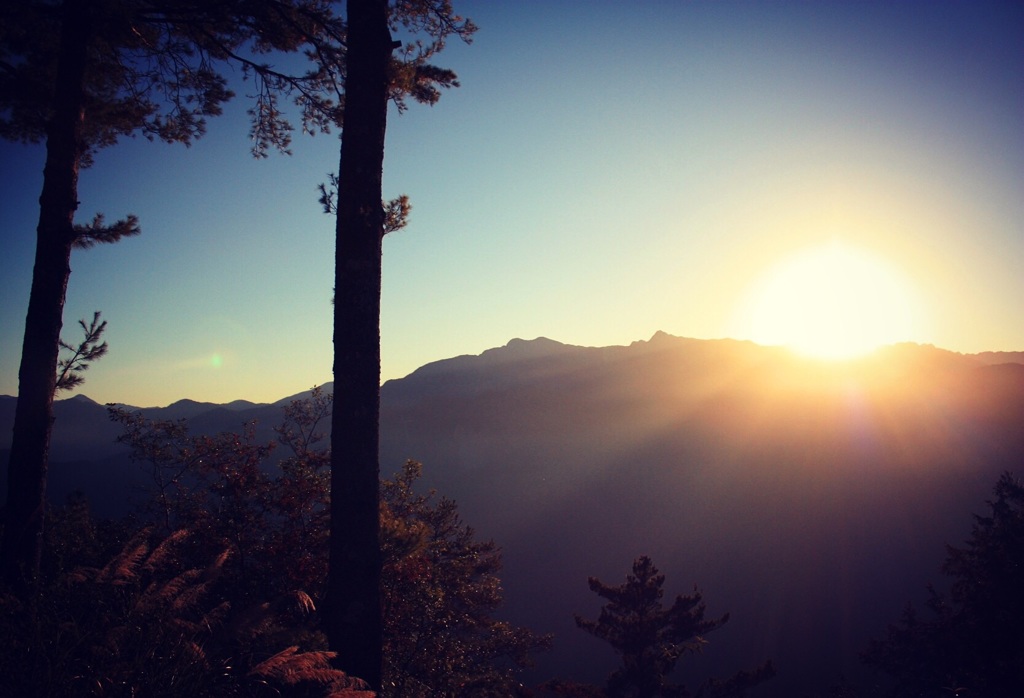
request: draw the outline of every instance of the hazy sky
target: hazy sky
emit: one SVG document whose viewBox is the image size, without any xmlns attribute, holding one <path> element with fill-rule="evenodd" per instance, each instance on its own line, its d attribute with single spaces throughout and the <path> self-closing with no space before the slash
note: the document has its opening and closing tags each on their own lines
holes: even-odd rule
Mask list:
<svg viewBox="0 0 1024 698">
<path fill-rule="evenodd" d="M 1012 2 L 833 3 L 703 2 L 455 2 L 481 28 L 471 46 L 451 45 L 438 62 L 456 69 L 463 84 L 433 108 L 415 107 L 389 121 L 384 196 L 408 193 L 414 205 L 410 227 L 386 238 L 382 324 L 383 379 L 402 377 L 426 362 L 539 336 L 579 345 L 625 344 L 660 331 L 694 338 L 758 338 L 736 315 L 759 275 L 810 246 L 838 239 L 896 268 L 921 301 L 910 339 L 962 352 L 1024 349 L 1024 272 L 1024 5 Z M 235 101 L 191 149 L 131 139 L 103 152 L 80 179 L 80 216 L 139 214 L 143 236 L 74 254 L 65 315 L 65 338 L 76 339 L 75 320 L 103 310 L 111 352 L 89 372 L 82 392 L 99 401 L 161 406 L 178 399 L 273 401 L 331 379 L 333 221 L 318 210 L 316 186 L 338 167 L 336 136 L 296 137 L 293 157 L 250 158 L 243 84 Z M 30 280 L 44 150 L 0 145 L 0 299 L 0 394 L 14 394 Z"/>
</svg>

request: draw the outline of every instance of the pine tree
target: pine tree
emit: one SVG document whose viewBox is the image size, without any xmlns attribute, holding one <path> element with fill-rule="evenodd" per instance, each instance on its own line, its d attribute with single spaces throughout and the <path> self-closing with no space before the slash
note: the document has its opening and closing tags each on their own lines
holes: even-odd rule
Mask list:
<svg viewBox="0 0 1024 698">
<path fill-rule="evenodd" d="M 140 133 L 148 138 L 187 144 L 204 133 L 206 118 L 220 113 L 222 103 L 232 96 L 214 66 L 228 60 L 240 61 L 258 79 L 260 99 L 254 112 L 256 143 L 286 147 L 288 128 L 274 107 L 274 89 L 283 82 L 302 89 L 323 84 L 320 73 L 288 81 L 265 66 L 239 55 L 244 46 L 255 46 L 255 51 L 296 50 L 311 32 L 297 1 L 269 0 L 262 2 L 167 0 L 158 4 L 145 0 L 28 0 L 0 3 L 0 138 L 45 143 L 46 153 L 33 274 L 19 372 L 19 386 L 8 472 L 8 498 L 0 554 L 1 577 L 25 595 L 38 572 L 49 447 L 63 314 L 72 247 L 112 242 L 139 232 L 138 221 L 131 216 L 107 226 L 99 215 L 88 225 L 75 225 L 80 168 L 88 166 L 99 149 L 114 144 L 121 136 Z M 302 0 L 311 12 L 323 4 L 317 0 Z M 325 118 L 320 110 L 309 121 Z"/>
<path fill-rule="evenodd" d="M 325 627 L 333 650 L 339 654 L 342 669 L 380 688 L 382 675 L 381 558 L 379 543 L 379 508 L 380 309 L 383 238 L 388 217 L 382 205 L 382 178 L 388 99 L 395 99 L 402 108 L 405 96 L 432 104 L 439 96 L 438 87 L 457 85 L 453 72 L 431 66 L 427 60 L 444 46 L 444 37 L 453 33 L 467 40 L 474 27 L 453 13 L 449 0 L 418 0 L 397 2 L 389 8 L 388 0 L 348 0 L 342 137 L 337 199 L 334 325 L 334 366 L 335 399 L 332 417 L 331 506 L 330 541 Z M 405 62 L 394 59 L 391 52 L 403 45 L 392 40 L 391 31 L 399 28 L 431 37 L 431 42 L 407 45 Z"/>
<path fill-rule="evenodd" d="M 1005 472 L 994 486 L 995 500 L 988 501 L 989 515 L 975 515 L 971 533 L 964 547 L 947 546 L 947 556 L 941 571 L 953 579 L 947 594 L 929 587 L 926 616 L 908 604 L 899 622 L 890 626 L 884 639 L 873 641 L 864 656 L 865 661 L 893 677 L 894 683 L 890 694 L 894 696 L 921 696 L 960 691 L 973 698 L 993 698 L 1018 694 L 1024 685 L 1024 490 L 1024 483 Z"/>
<path fill-rule="evenodd" d="M 609 644 L 622 657 L 622 666 L 610 675 L 603 693 L 587 687 L 563 682 L 552 682 L 549 687 L 565 695 L 603 695 L 609 698 L 685 698 L 691 695 L 684 685 L 671 683 L 668 677 L 684 656 L 701 652 L 706 642 L 705 635 L 723 626 L 729 619 L 728 613 L 717 619 L 705 619 L 706 607 L 701 593 L 695 588 L 691 595 L 677 595 L 669 607 L 662 605 L 664 578 L 648 556 L 641 556 L 635 560 L 624 584 L 611 586 L 591 576 L 588 581 L 590 590 L 607 600 L 596 621 L 575 616 L 577 626 Z M 771 663 L 767 663 L 752 671 L 742 671 L 727 680 L 710 680 L 700 687 L 696 696 L 741 696 L 745 690 L 775 675 Z"/>
<path fill-rule="evenodd" d="M 659 573 L 650 558 L 643 556 L 634 561 L 632 572 L 622 585 L 610 586 L 593 577 L 588 580 L 590 589 L 609 602 L 603 608 L 596 622 L 576 616 L 577 626 L 611 645 L 622 658 L 623 665 L 608 678 L 608 696 L 635 696 L 643 698 L 672 694 L 666 678 L 684 654 L 698 652 L 705 641 L 703 636 L 728 622 L 728 614 L 716 620 L 704 620 L 705 606 L 699 591 L 687 596 L 679 595 L 668 609 L 662 606 L 664 575 Z"/>
<path fill-rule="evenodd" d="M 388 69 L 392 48 L 386 0 L 347 0 L 348 23 L 345 92 L 336 228 L 334 331 L 334 377 L 335 397 L 332 417 L 331 514 L 325 625 L 331 648 L 340 655 L 341 668 L 360 677 L 378 690 L 382 684 L 381 557 L 379 543 L 379 432 L 381 245 L 383 236 L 382 175 L 388 92 Z"/>
</svg>

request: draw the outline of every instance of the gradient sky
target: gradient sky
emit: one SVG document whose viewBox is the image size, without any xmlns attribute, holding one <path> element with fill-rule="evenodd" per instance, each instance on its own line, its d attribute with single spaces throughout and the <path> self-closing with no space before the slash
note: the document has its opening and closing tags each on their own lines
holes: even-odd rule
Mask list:
<svg viewBox="0 0 1024 698">
<path fill-rule="evenodd" d="M 481 28 L 471 46 L 451 45 L 439 62 L 458 71 L 462 84 L 433 108 L 415 107 L 389 121 L 384 196 L 410 195 L 413 206 L 411 225 L 385 239 L 382 333 L 383 379 L 402 377 L 427 362 L 539 336 L 579 345 L 627 344 L 661 330 L 679 336 L 752 338 L 736 312 L 758 275 L 807 247 L 838 239 L 885 261 L 907 278 L 923 302 L 912 340 L 962 352 L 1024 349 L 1024 272 L 1024 5 L 1012 2 L 833 3 L 675 2 L 455 2 Z M 191 149 L 131 139 L 103 152 L 80 179 L 80 216 L 139 214 L 143 236 L 74 254 L 65 315 L 65 339 L 76 339 L 75 320 L 103 310 L 111 353 L 88 372 L 82 392 L 97 400 L 154 407 L 180 399 L 273 401 L 331 379 L 333 221 L 318 210 L 316 186 L 338 167 L 336 136 L 296 137 L 293 157 L 250 158 L 243 84 L 235 101 Z M 2 144 L 0 176 L 0 394 L 14 394 L 30 282 L 43 148 Z"/>
</svg>

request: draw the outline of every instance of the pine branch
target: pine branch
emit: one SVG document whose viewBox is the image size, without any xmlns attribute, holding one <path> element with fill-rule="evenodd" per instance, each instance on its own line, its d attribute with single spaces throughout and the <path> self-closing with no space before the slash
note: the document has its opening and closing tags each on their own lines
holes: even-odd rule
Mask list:
<svg viewBox="0 0 1024 698">
<path fill-rule="evenodd" d="M 394 232 L 403 228 L 407 225 L 411 207 L 408 196 L 404 194 L 387 202 L 384 206 L 385 217 L 384 224 L 384 234 Z"/>
<path fill-rule="evenodd" d="M 96 214 L 90 223 L 74 225 L 75 236 L 74 247 L 80 249 L 88 249 L 97 244 L 108 244 L 116 242 L 125 237 L 135 236 L 141 233 L 138 217 L 131 213 L 125 218 L 117 221 L 111 225 L 104 225 L 104 214 Z"/>
<path fill-rule="evenodd" d="M 384 223 L 383 230 L 384 234 L 392 233 L 407 226 L 411 207 L 408 196 L 404 194 L 381 205 L 384 211 Z M 317 186 L 321 196 L 317 199 L 325 214 L 334 215 L 338 213 L 336 200 L 338 183 L 338 177 L 333 173 L 328 173 L 329 185 L 322 183 Z"/>
<path fill-rule="evenodd" d="M 329 182 L 329 186 L 322 183 L 318 185 L 320 195 L 318 202 L 322 207 L 324 213 L 330 215 L 337 215 L 337 206 L 336 199 L 338 183 L 338 176 L 333 173 L 328 173 Z"/>
<path fill-rule="evenodd" d="M 60 349 L 73 352 L 69 358 L 61 359 L 58 363 L 59 372 L 55 384 L 54 390 L 55 394 L 63 390 L 70 390 L 84 383 L 84 378 L 81 374 L 94 362 L 100 359 L 107 353 L 108 344 L 100 341 L 107 326 L 107 321 L 100 321 L 101 313 L 96 311 L 91 323 L 87 325 L 84 320 L 78 320 L 85 336 L 82 342 L 76 348 L 60 339 L 59 343 Z"/>
</svg>

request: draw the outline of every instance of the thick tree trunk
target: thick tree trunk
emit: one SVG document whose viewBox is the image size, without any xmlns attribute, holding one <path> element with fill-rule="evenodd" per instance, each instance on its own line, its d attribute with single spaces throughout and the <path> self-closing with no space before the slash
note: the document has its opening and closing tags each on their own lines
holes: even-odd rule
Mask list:
<svg viewBox="0 0 1024 698">
<path fill-rule="evenodd" d="M 8 490 L 0 555 L 3 578 L 22 594 L 29 593 L 38 574 L 49 449 L 53 417 L 53 403 L 65 293 L 70 272 L 70 256 L 74 235 L 73 220 L 77 205 L 77 181 L 82 148 L 83 90 L 88 39 L 88 19 L 84 1 L 69 0 L 65 5 L 52 114 L 46 133 L 46 155 L 33 275 L 19 373 L 19 384 L 8 472 Z"/>
<path fill-rule="evenodd" d="M 388 90 L 387 70 L 391 49 L 386 0 L 348 0 L 347 78 L 339 176 L 336 239 L 336 299 L 334 309 L 334 395 L 331 444 L 332 459 L 330 548 L 325 627 L 341 668 L 380 690 L 382 669 L 382 632 L 380 590 L 381 562 L 379 543 L 379 427 L 381 244 L 383 233 L 382 178 Z"/>
</svg>

